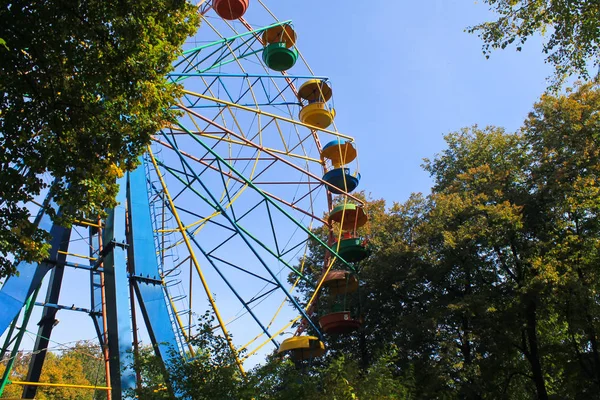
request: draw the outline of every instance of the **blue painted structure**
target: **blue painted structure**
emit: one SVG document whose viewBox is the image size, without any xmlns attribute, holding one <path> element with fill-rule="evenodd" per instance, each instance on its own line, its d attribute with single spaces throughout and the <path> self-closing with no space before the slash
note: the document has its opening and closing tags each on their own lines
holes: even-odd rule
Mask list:
<svg viewBox="0 0 600 400">
<path fill-rule="evenodd" d="M 132 349 L 132 326 L 129 311 L 130 305 L 126 258 L 127 253 L 126 220 L 126 177 L 119 180 L 120 189 L 117 199 L 118 205 L 113 209 L 109 211 L 103 235 L 103 248 L 100 254 L 103 259 L 106 305 L 108 344 L 110 360 L 110 375 L 113 397 L 120 398 L 126 391 L 135 388 L 135 377 L 132 369 L 124 369 L 128 365 L 133 364 Z"/>
<path fill-rule="evenodd" d="M 68 229 L 59 226 L 53 225 L 51 219 L 45 211 L 45 207 L 54 207 L 46 202 L 44 207 L 41 208 L 36 219 L 36 223 L 40 228 L 50 232 L 52 238 L 50 243 L 51 247 L 49 254 L 49 260 L 39 264 L 24 262 L 20 262 L 17 267 L 18 275 L 7 279 L 0 291 L 0 329 L 0 336 L 4 333 L 13 320 L 17 317 L 27 300 L 36 289 L 40 286 L 45 275 L 55 266 L 59 250 L 64 239 L 68 234 Z"/>
<path fill-rule="evenodd" d="M 148 192 L 145 172 L 144 159 L 141 165 L 134 171 L 128 174 L 128 180 L 127 184 L 128 194 L 127 198 L 130 235 L 128 253 L 132 283 L 148 332 L 157 355 L 163 361 L 163 365 L 168 366 L 172 361 L 172 357 L 184 349 L 178 349 L 176 336 L 172 325 L 165 322 L 170 320 L 170 310 L 160 272 L 154 240 Z"/>
<path fill-rule="evenodd" d="M 43 365 L 49 344 L 52 330 L 55 325 L 56 315 L 58 308 L 50 307 L 44 307 L 41 319 L 38 323 L 39 327 L 26 380 L 28 382 L 38 382 L 41 375 Z M 45 303 L 49 303 L 54 304 L 58 302 L 64 271 L 64 264 L 66 257 L 65 253 L 68 249 L 68 245 L 70 237 L 70 229 L 63 229 L 61 232 L 62 236 L 59 242 L 59 249 L 61 252 L 56 255 L 56 262 L 55 266 L 50 273 L 49 287 L 46 296 Z M 24 386 L 23 398 L 35 398 L 37 390 L 37 386 Z"/>
<path fill-rule="evenodd" d="M 179 351 L 173 326 L 165 321 L 170 321 L 168 301 L 161 278 L 156 254 L 144 166 L 140 167 L 119 181 L 118 206 L 108 211 L 102 236 L 102 249 L 100 249 L 100 231 L 96 228 L 90 228 L 89 237 L 91 245 L 89 266 L 81 265 L 66 261 L 71 230 L 54 224 L 42 207 L 36 219 L 38 226 L 50 232 L 52 239 L 49 259 L 39 264 L 20 262 L 17 268 L 19 275 L 6 280 L 0 291 L 0 334 L 4 333 L 18 316 L 21 310 L 33 293 L 38 291 L 45 276 L 50 272 L 49 288 L 44 302 L 35 304 L 44 308 L 26 381 L 39 381 L 57 310 L 68 308 L 58 304 L 63 275 L 66 268 L 80 268 L 90 270 L 90 308 L 70 307 L 77 311 L 88 312 L 92 319 L 101 345 L 107 345 L 109 350 L 110 375 L 113 399 L 125 398 L 128 392 L 135 387 L 135 374 L 131 368 L 124 368 L 133 364 L 131 315 L 129 289 L 132 284 L 157 357 L 158 355 L 166 366 Z M 107 322 L 107 344 L 103 330 L 101 272 L 104 274 Z M 4 351 L 11 341 L 19 343 L 25 329 L 21 329 L 12 337 L 14 329 L 10 329 Z M 23 398 L 35 398 L 37 386 L 24 386 Z M 170 353 L 171 348 L 177 353 Z"/>
</svg>

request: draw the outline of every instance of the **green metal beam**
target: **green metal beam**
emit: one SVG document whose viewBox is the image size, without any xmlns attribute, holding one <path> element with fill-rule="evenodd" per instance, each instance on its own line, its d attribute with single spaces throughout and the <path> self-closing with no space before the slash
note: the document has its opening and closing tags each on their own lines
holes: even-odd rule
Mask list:
<svg viewBox="0 0 600 400">
<path fill-rule="evenodd" d="M 25 305 L 25 310 L 23 320 L 13 347 L 10 358 L 8 362 L 0 383 L 0 396 L 2 396 L 4 390 L 9 380 L 10 373 L 11 373 L 14 362 L 20 347 L 21 342 L 30 318 L 36 300 L 40 289 L 39 285 L 38 287 L 28 299 Z M 17 317 L 13 323 L 15 323 L 18 318 L 18 314 Z"/>
</svg>

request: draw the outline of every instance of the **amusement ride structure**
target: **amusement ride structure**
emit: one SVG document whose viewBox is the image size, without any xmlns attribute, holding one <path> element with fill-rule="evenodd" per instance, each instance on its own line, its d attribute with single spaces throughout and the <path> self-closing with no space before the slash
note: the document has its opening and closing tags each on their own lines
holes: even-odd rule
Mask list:
<svg viewBox="0 0 600 400">
<path fill-rule="evenodd" d="M 6 280 L 0 290 L 0 332 L 3 336 L 0 358 L 7 367 L 0 383 L 0 395 L 7 384 L 23 385 L 23 398 L 35 398 L 45 358 L 57 337 L 58 312 L 63 320 L 73 313 L 87 317 L 103 350 L 108 384 L 93 389 L 106 390 L 109 398 L 119 399 L 136 386 L 136 373 L 129 368 L 142 336 L 147 336 L 165 366 L 174 356 L 192 358 L 197 351 L 191 343 L 198 318 L 208 309 L 214 314 L 217 329 L 227 340 L 241 370 L 246 360 L 274 350 L 301 362 L 324 354 L 327 335 L 348 333 L 360 328 L 358 263 L 369 255 L 365 241 L 358 232 L 368 221 L 361 200 L 351 195 L 361 180 L 356 167 L 357 151 L 353 138 L 339 133 L 335 126 L 334 91 L 329 77 L 315 76 L 296 46 L 299 41 L 291 21 L 278 21 L 261 0 L 212 0 L 198 5 L 202 18 L 199 33 L 188 42 L 169 79 L 185 88 L 177 108 L 180 113 L 178 122 L 156 133 L 138 169 L 119 178 L 118 206 L 108 211 L 107 219 L 78 221 L 71 229 L 52 224 L 46 210 L 57 206 L 48 201 L 30 205 L 37 212 L 36 223 L 52 235 L 50 257 L 40 264 L 18 263 L 19 274 Z M 11 369 L 27 333 L 35 338 L 28 373 L 25 379 L 11 378 Z M 309 242 L 323 250 L 322 274 L 315 283 L 303 273 Z M 315 289 L 307 305 L 297 303 L 297 286 L 303 279 Z M 82 291 L 77 304 L 62 301 L 74 289 Z M 328 237 L 323 239 L 312 233 L 315 227 L 327 225 Z M 270 21 L 258 29 L 247 21 Z M 68 274 L 77 274 L 75 289 L 69 282 Z"/>
</svg>

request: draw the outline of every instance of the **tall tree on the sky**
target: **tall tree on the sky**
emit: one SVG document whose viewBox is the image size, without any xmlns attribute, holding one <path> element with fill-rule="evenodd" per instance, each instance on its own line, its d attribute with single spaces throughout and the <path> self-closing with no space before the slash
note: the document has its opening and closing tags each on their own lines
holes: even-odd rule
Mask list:
<svg viewBox="0 0 600 400">
<path fill-rule="evenodd" d="M 39 261 L 47 254 L 46 236 L 30 220 L 30 211 L 23 205 L 48 188 L 63 214 L 54 217 L 58 222 L 68 224 L 76 218 L 94 218 L 115 204 L 116 178 L 126 170 L 134 168 L 154 132 L 174 118 L 170 108 L 178 94 L 178 87 L 166 82 L 166 75 L 186 38 L 196 30 L 198 19 L 196 8 L 184 0 L 101 1 L 97 0 L 74 1 L 51 0 L 42 2 L 18 1 L 5 2 L 0 8 L 0 178 L 0 278 L 15 272 L 9 254 L 20 260 Z M 49 189 L 43 178 L 55 181 Z"/>
<path fill-rule="evenodd" d="M 574 75 L 584 79 L 597 76 L 600 71 L 600 2 L 587 0 L 484 0 L 499 16 L 498 20 L 482 23 L 469 28 L 468 32 L 477 32 L 484 42 L 483 51 L 487 58 L 493 49 L 502 49 L 514 44 L 519 51 L 528 39 L 537 34 L 546 35 L 543 51 L 547 56 L 546 61 L 556 68 L 552 83 L 555 88 L 560 86 L 567 77 Z"/>
</svg>

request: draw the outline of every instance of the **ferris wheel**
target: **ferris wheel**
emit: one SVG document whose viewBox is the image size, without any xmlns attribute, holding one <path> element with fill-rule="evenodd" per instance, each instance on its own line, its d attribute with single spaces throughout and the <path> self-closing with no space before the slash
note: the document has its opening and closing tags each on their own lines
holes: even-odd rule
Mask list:
<svg viewBox="0 0 600 400">
<path fill-rule="evenodd" d="M 361 200 L 351 195 L 360 182 L 354 139 L 336 130 L 333 82 L 327 77 L 314 74 L 297 47 L 302 42 L 290 20 L 279 21 L 261 0 L 215 0 L 200 3 L 201 26 L 195 37 L 188 42 L 168 79 L 184 88 L 176 108 L 178 120 L 155 134 L 139 168 L 120 178 L 119 205 L 102 221 L 82 221 L 71 229 L 53 225 L 41 207 L 37 223 L 53 235 L 51 258 L 40 265 L 19 264 L 20 276 L 8 279 L 0 291 L 0 332 L 6 336 L 1 359 L 18 349 L 24 326 L 37 323 L 37 335 L 23 396 L 32 399 L 36 387 L 26 383 L 38 381 L 58 312 L 81 311 L 89 317 L 105 352 L 113 398 L 120 398 L 126 390 L 135 386 L 135 376 L 122 370 L 145 332 L 165 364 L 173 347 L 183 357 L 193 357 L 197 350 L 190 344 L 198 317 L 208 310 L 215 316 L 216 328 L 226 339 L 242 370 L 246 361 L 275 350 L 300 362 L 324 354 L 327 334 L 345 334 L 360 328 L 361 320 L 355 297 L 358 290 L 357 263 L 368 256 L 366 241 L 358 234 L 367 221 Z M 60 294 L 66 292 L 64 276 L 72 270 L 85 274 L 88 297 L 81 298 L 83 304 L 64 305 Z M 322 273 L 317 282 L 310 281 L 303 269 L 310 242 L 323 249 Z M 307 305 L 297 302 L 297 286 L 304 280 L 315 289 Z M 329 228 L 326 240 L 315 235 L 313 229 L 325 225 Z M 36 306 L 42 310 L 39 322 L 29 317 Z M 45 301 L 36 298 L 41 288 L 48 288 Z"/>
</svg>

